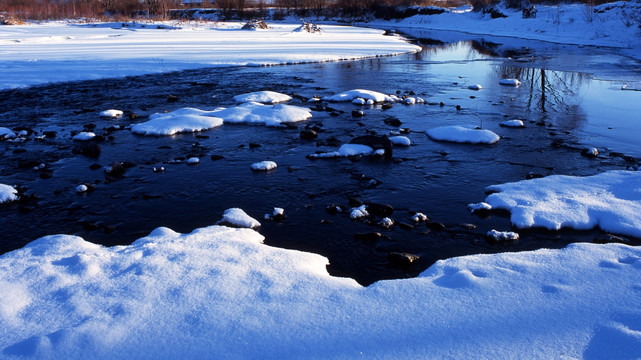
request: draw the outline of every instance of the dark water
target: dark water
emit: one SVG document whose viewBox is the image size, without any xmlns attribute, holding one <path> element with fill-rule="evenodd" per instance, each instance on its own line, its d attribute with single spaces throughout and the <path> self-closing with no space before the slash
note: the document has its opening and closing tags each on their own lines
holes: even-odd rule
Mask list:
<svg viewBox="0 0 641 360">
<path fill-rule="evenodd" d="M 637 87 L 641 78 L 639 63 L 616 54 L 612 49 L 565 47 L 503 39 L 471 39 L 452 33 L 413 33 L 419 42 L 432 44 L 417 54 L 352 62 L 257 68 L 207 69 L 141 77 L 51 85 L 0 92 L 0 126 L 29 128 L 39 132 L 57 130 L 57 138 L 19 143 L 0 142 L 0 183 L 23 186 L 31 201 L 0 205 L 0 253 L 14 250 L 39 237 L 56 233 L 76 234 L 92 242 L 108 245 L 127 244 L 162 225 L 183 233 L 218 222 L 225 208 L 240 207 L 263 224 L 260 230 L 269 245 L 319 253 L 328 257 L 332 275 L 350 276 L 365 284 L 381 279 L 414 276 L 439 259 L 469 254 L 562 247 L 575 241 L 593 241 L 602 235 L 600 231 L 519 231 L 521 239 L 513 244 L 491 245 L 483 237 L 489 229 L 510 230 L 509 218 L 501 213 L 484 219 L 470 214 L 465 205 L 484 200 L 489 185 L 525 179 L 530 174 L 592 175 L 610 169 L 637 168 L 641 152 L 638 143 L 641 92 L 620 90 L 625 82 Z M 106 131 L 109 127 L 143 121 L 147 115 L 189 106 L 204 109 L 233 105 L 232 96 L 256 90 L 270 90 L 306 96 L 325 95 L 356 88 L 404 94 L 412 91 L 435 105 L 396 106 L 386 111 L 379 106 L 363 107 L 365 118 L 351 118 L 352 104 L 329 104 L 342 115 L 332 117 L 328 111 L 314 111 L 312 119 L 293 128 L 278 129 L 259 126 L 227 125 L 201 133 L 156 138 L 132 135 L 128 130 Z M 385 134 L 398 129 L 383 122 L 392 116 L 401 120 L 413 145 L 408 148 L 396 148 L 393 159 L 305 159 L 306 154 L 337 149 L 324 143 L 335 137 L 341 144 L 366 133 Z M 349 218 L 349 213 L 329 214 L 325 208 L 332 203 L 348 208 L 349 198 L 394 206 L 393 220 L 410 224 L 413 211 L 421 211 L 447 228 L 443 231 L 429 230 L 423 223 L 412 228 L 397 226 L 387 229 Z M 423 132 L 429 128 L 457 124 L 473 124 L 492 130 L 503 137 L 497 145 L 481 146 L 433 142 Z M 105 134 L 98 159 L 73 153 L 72 132 L 81 130 L 93 123 L 97 134 Z M 409 269 L 390 266 L 387 260 L 389 252 L 407 252 L 421 256 Z M 140 118 L 111 120 L 98 117 L 100 111 L 113 108 L 136 112 Z M 109 179 L 101 168 L 118 161 L 132 164 L 121 178 Z M 250 170 L 251 163 L 271 159 L 279 165 L 275 171 L 257 173 Z M 501 129 L 498 122 L 516 118 L 526 120 L 526 129 Z M 300 131 L 311 124 L 322 128 L 316 140 L 301 140 Z M 262 220 L 275 207 L 285 208 L 286 219 L 280 223 Z M 524 84 L 518 88 L 498 86 L 498 78 L 519 77 Z M 355 238 L 353 234 L 378 231 L 386 237 L 374 242 Z M 580 155 L 584 145 L 596 146 L 602 154 L 594 160 Z M 95 183 L 96 191 L 78 195 L 74 188 L 81 183 Z M 32 166 L 43 162 L 52 178 L 42 179 Z M 174 161 L 197 155 L 202 160 L 196 167 Z M 483 84 L 483 91 L 468 91 L 467 84 Z M 168 95 L 177 95 L 179 101 L 167 102 Z M 290 104 L 310 106 L 298 99 Z M 99 164 L 101 169 L 91 170 L 91 164 Z M 640 244 L 639 239 L 627 239 L 633 244 Z M 461 224 L 476 224 L 475 230 Z M 163 165 L 165 172 L 152 171 Z"/>
</svg>

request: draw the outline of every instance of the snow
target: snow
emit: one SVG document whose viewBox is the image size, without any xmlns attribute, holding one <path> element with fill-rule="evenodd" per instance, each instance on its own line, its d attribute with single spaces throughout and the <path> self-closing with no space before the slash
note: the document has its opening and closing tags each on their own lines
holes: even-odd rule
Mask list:
<svg viewBox="0 0 641 360">
<path fill-rule="evenodd" d="M 387 102 L 393 102 L 393 99 L 389 96 L 382 93 L 370 90 L 355 89 L 328 96 L 322 99 L 327 101 L 338 102 L 349 102 L 360 98 L 366 101 L 371 100 L 376 103 Z"/>
<path fill-rule="evenodd" d="M 581 230 L 598 227 L 605 231 L 617 234 L 641 237 L 641 176 L 641 172 L 635 171 L 613 170 L 591 176 L 583 177 L 560 175 L 490 186 L 485 190 L 496 192 L 487 196 L 485 202 L 495 209 L 510 210 L 512 224 L 519 228 L 541 227 L 552 230 L 558 230 L 562 228 L 571 228 Z"/>
<path fill-rule="evenodd" d="M 197 157 L 191 157 L 186 160 L 186 163 L 189 165 L 195 165 L 199 163 L 200 161 L 201 160 Z"/>
<path fill-rule="evenodd" d="M 96 136 L 95 133 L 91 132 L 81 132 L 73 136 L 73 140 L 80 141 L 88 141 L 92 139 Z"/>
<path fill-rule="evenodd" d="M 76 192 L 79 193 L 83 193 L 88 191 L 88 187 L 84 184 L 81 184 L 76 187 Z"/>
<path fill-rule="evenodd" d="M 293 31 L 300 25 L 294 24 L 270 24 L 270 30 L 256 32 L 242 31 L 242 22 L 184 22 L 174 27 L 171 22 L 142 24 L 102 23 L 76 24 L 60 21 L 11 26 L 0 26 L 0 47 L 2 47 L 0 89 L 23 87 L 52 82 L 87 80 L 160 73 L 215 66 L 256 66 L 348 60 L 420 51 L 418 46 L 407 43 L 402 38 L 385 36 L 382 30 L 330 25 L 323 26 L 322 36 Z"/>
<path fill-rule="evenodd" d="M 14 187 L 10 186 L 11 185 L 0 184 L 0 203 L 1 203 L 18 200 L 17 191 Z"/>
<path fill-rule="evenodd" d="M 308 157 L 315 158 L 325 158 L 346 157 L 353 156 L 370 155 L 374 154 L 376 155 L 380 155 L 384 154 L 384 148 L 382 153 L 374 152 L 373 148 L 369 146 L 361 144 L 342 144 L 337 151 L 328 152 L 308 155 Z"/>
<path fill-rule="evenodd" d="M 392 143 L 393 145 L 398 146 L 410 146 L 411 144 L 411 142 L 409 138 L 405 136 L 391 136 L 393 137 L 389 137 L 389 139 Z"/>
<path fill-rule="evenodd" d="M 468 89 L 472 90 L 476 90 L 477 91 L 482 90 L 482 85 L 478 84 L 472 84 L 474 85 L 470 85 L 469 84 Z"/>
<path fill-rule="evenodd" d="M 350 214 L 350 218 L 355 219 L 356 219 L 369 216 L 369 214 L 367 211 L 367 206 L 365 205 L 361 205 L 361 206 L 354 208 L 351 209 Z"/>
<path fill-rule="evenodd" d="M 107 110 L 100 112 L 100 116 L 104 117 L 113 118 L 117 118 L 122 116 L 123 115 L 123 111 L 115 109 L 110 109 L 108 110 Z"/>
<path fill-rule="evenodd" d="M 424 222 L 428 220 L 428 218 L 425 214 L 418 212 L 412 216 L 412 221 L 415 222 Z"/>
<path fill-rule="evenodd" d="M 272 127 L 279 126 L 285 123 L 292 123 L 306 120 L 312 117 L 311 111 L 309 109 L 296 106 L 282 104 L 270 105 L 265 105 L 254 102 L 250 102 L 231 108 L 213 111 L 211 114 L 223 119 L 225 123 L 230 123 L 237 124 L 241 123 L 270 126 Z"/>
<path fill-rule="evenodd" d="M 266 104 L 273 104 L 281 102 L 285 102 L 291 100 L 292 98 L 291 96 L 271 91 L 259 91 L 245 94 L 237 95 L 233 97 L 235 101 L 243 103 L 250 102 L 256 102 Z"/>
<path fill-rule="evenodd" d="M 524 122 L 521 120 L 516 119 L 512 120 L 508 120 L 500 123 L 499 125 L 505 127 L 516 128 L 520 128 L 524 127 Z"/>
<path fill-rule="evenodd" d="M 252 229 L 260 227 L 261 225 L 258 221 L 251 217 L 247 214 L 242 209 L 238 208 L 231 208 L 224 211 L 223 216 L 220 222 L 222 224 L 228 224 L 236 227 L 245 228 L 250 228 Z"/>
<path fill-rule="evenodd" d="M 445 126 L 432 129 L 426 131 L 427 135 L 434 140 L 464 143 L 483 144 L 492 144 L 498 142 L 500 138 L 500 136 L 489 130 L 478 129 L 455 125 L 450 126 Z"/>
<path fill-rule="evenodd" d="M 492 208 L 493 207 L 489 204 L 485 202 L 482 202 L 478 203 L 468 204 L 467 208 L 473 213 L 475 212 L 482 211 L 490 211 Z"/>
<path fill-rule="evenodd" d="M 519 239 L 519 234 L 514 232 L 502 231 L 498 231 L 493 229 L 489 231 L 486 235 L 488 237 L 498 242 L 513 241 L 515 241 Z"/>
<path fill-rule="evenodd" d="M 517 87 L 521 85 L 521 82 L 517 79 L 503 79 L 499 80 L 499 82 L 500 85 L 508 86 L 512 86 Z"/>
<path fill-rule="evenodd" d="M 263 236 L 252 230 L 210 225 L 184 235 L 163 227 L 127 246 L 102 247 L 70 235 L 47 236 L 0 257 L 0 350 L 3 358 L 114 359 L 149 358 L 204 358 L 211 357 L 235 358 L 636 358 L 639 353 L 641 319 L 637 299 L 640 292 L 641 249 L 619 244 L 572 244 L 565 249 L 469 256 L 438 261 L 416 278 L 381 281 L 364 288 L 351 279 L 328 276 L 326 267 L 329 261 L 323 256 L 263 245 Z"/>
<path fill-rule="evenodd" d="M 10 129 L 5 127 L 0 127 L 0 138 L 13 138 L 15 137 L 15 133 Z"/>
<path fill-rule="evenodd" d="M 173 135 L 178 133 L 195 132 L 206 130 L 223 125 L 223 122 L 221 118 L 214 116 L 214 112 L 191 108 L 182 108 L 180 109 L 166 113 L 156 113 L 151 115 L 149 121 L 142 123 L 132 125 L 130 130 L 134 133 L 144 135 Z"/>
<path fill-rule="evenodd" d="M 258 162 L 251 165 L 251 169 L 257 171 L 267 171 L 275 169 L 277 166 L 276 162 L 270 161 L 260 161 L 262 162 Z"/>
</svg>

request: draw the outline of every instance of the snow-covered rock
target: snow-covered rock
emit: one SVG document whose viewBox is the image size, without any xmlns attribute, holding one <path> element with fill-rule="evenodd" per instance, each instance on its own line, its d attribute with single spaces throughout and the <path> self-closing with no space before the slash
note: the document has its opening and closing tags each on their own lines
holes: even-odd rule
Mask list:
<svg viewBox="0 0 641 360">
<path fill-rule="evenodd" d="M 130 130 L 134 133 L 142 135 L 152 135 L 156 136 L 163 135 L 173 135 L 179 133 L 194 132 L 203 131 L 223 125 L 223 119 L 215 115 L 215 111 L 208 111 L 192 108 L 182 108 L 171 112 L 151 114 L 149 121 L 132 125 Z"/>
<path fill-rule="evenodd" d="M 18 198 L 17 194 L 18 194 L 17 190 L 13 187 L 5 184 L 0 184 L 0 203 L 8 202 L 17 200 Z"/>
<path fill-rule="evenodd" d="M 88 141 L 96 137 L 95 133 L 91 132 L 81 132 L 73 136 L 73 140 L 78 141 Z"/>
<path fill-rule="evenodd" d="M 110 118 L 117 118 L 122 117 L 123 113 L 123 111 L 115 109 L 108 109 L 110 110 L 105 110 L 101 112 L 100 111 L 100 116 Z"/>
<path fill-rule="evenodd" d="M 482 90 L 482 85 L 478 84 L 472 84 L 474 85 L 470 85 L 469 84 L 468 89 L 477 91 Z"/>
<path fill-rule="evenodd" d="M 382 153 L 375 152 L 373 148 L 369 146 L 361 144 L 342 144 L 337 151 L 328 152 L 308 155 L 308 157 L 313 158 L 326 158 L 343 157 L 356 156 L 377 154 L 384 154 L 384 149 L 380 149 Z"/>
<path fill-rule="evenodd" d="M 393 100 L 391 97 L 382 93 L 370 90 L 355 89 L 353 90 L 346 91 L 334 95 L 325 97 L 324 100 L 328 101 L 337 102 L 345 102 L 352 101 L 358 98 L 366 100 L 371 100 L 376 103 L 387 102 L 392 102 Z"/>
<path fill-rule="evenodd" d="M 389 139 L 392 143 L 393 145 L 398 146 L 409 146 L 411 145 L 411 141 L 408 137 L 404 136 L 391 136 L 393 137 L 389 137 Z"/>
<path fill-rule="evenodd" d="M 195 165 L 199 163 L 200 161 L 201 160 L 197 157 L 191 157 L 187 159 L 186 162 L 189 165 Z"/>
<path fill-rule="evenodd" d="M 524 122 L 521 120 L 516 119 L 512 120 L 509 120 L 501 122 L 499 125 L 503 127 L 516 128 L 520 128 L 524 127 Z"/>
<path fill-rule="evenodd" d="M 355 219 L 356 219 L 369 216 L 366 205 L 361 205 L 361 206 L 354 208 L 351 209 L 350 214 L 350 218 Z"/>
<path fill-rule="evenodd" d="M 521 82 L 517 79 L 501 79 L 499 82 L 500 85 L 517 87 L 521 85 Z"/>
<path fill-rule="evenodd" d="M 224 211 L 223 216 L 220 222 L 222 224 L 226 224 L 242 228 L 249 228 L 254 229 L 260 227 L 261 225 L 258 221 L 251 217 L 247 214 L 242 209 L 238 208 L 231 208 Z"/>
<path fill-rule="evenodd" d="M 246 103 L 249 102 L 256 102 L 266 104 L 272 104 L 289 101 L 293 98 L 288 95 L 272 91 L 258 91 L 245 94 L 237 95 L 233 97 L 236 102 Z"/>
<path fill-rule="evenodd" d="M 493 229 L 489 231 L 488 231 L 486 235 L 487 238 L 495 242 L 502 242 L 515 241 L 519 239 L 519 234 L 514 232 L 504 231 L 498 231 Z"/>
<path fill-rule="evenodd" d="M 277 164 L 275 162 L 271 161 L 260 161 L 262 162 L 258 162 L 251 165 L 251 169 L 255 171 L 268 171 L 277 168 Z"/>
<path fill-rule="evenodd" d="M 490 130 L 476 129 L 476 128 L 453 125 L 451 126 L 445 126 L 432 129 L 426 131 L 427 135 L 434 140 L 464 143 L 483 144 L 492 144 L 497 142 L 500 140 L 500 136 Z"/>
<path fill-rule="evenodd" d="M 88 186 L 84 184 L 81 184 L 76 187 L 76 192 L 79 193 L 83 193 L 88 191 L 89 190 Z"/>
</svg>

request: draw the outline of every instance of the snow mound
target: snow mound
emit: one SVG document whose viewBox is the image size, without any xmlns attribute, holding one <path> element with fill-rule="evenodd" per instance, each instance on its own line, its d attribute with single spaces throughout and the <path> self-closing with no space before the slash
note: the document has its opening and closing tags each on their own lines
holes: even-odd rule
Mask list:
<svg viewBox="0 0 641 360">
<path fill-rule="evenodd" d="M 524 122 L 521 120 L 516 119 L 514 120 L 508 120 L 500 123 L 499 125 L 503 127 L 516 128 L 520 128 L 524 127 Z"/>
<path fill-rule="evenodd" d="M 515 241 L 519 239 L 519 234 L 514 232 L 500 231 L 499 231 L 492 229 L 486 234 L 487 237 L 497 242 Z"/>
<path fill-rule="evenodd" d="M 279 126 L 283 124 L 297 122 L 306 120 L 313 117 L 309 109 L 295 106 L 282 104 L 270 105 L 265 105 L 255 102 L 249 102 L 235 107 L 214 111 L 212 114 L 223 119 L 225 123 L 240 124 L 238 123 L 254 124 L 270 126 Z"/>
<path fill-rule="evenodd" d="M 366 101 L 371 100 L 377 103 L 386 102 L 393 102 L 393 99 L 389 96 L 379 92 L 369 90 L 355 89 L 336 94 L 331 96 L 326 97 L 323 99 L 327 101 L 338 102 L 347 102 L 352 101 L 359 98 Z"/>
<path fill-rule="evenodd" d="M 200 161 L 201 160 L 197 157 L 191 157 L 186 160 L 186 163 L 189 165 L 195 165 L 199 163 Z"/>
<path fill-rule="evenodd" d="M 17 190 L 13 187 L 8 185 L 2 184 L 0 184 L 0 203 L 8 202 L 10 201 L 14 201 L 18 199 L 17 192 Z"/>
<path fill-rule="evenodd" d="M 165 135 L 173 135 L 178 133 L 195 132 L 211 129 L 222 125 L 224 121 L 220 118 L 213 115 L 215 111 L 208 111 L 192 108 L 183 108 L 167 113 L 156 113 L 151 115 L 149 121 L 142 123 L 131 125 L 131 132 L 142 135 L 152 135 L 156 136 Z"/>
<path fill-rule="evenodd" d="M 581 230 L 598 227 L 609 232 L 641 238 L 641 176 L 641 172 L 633 171 L 608 171 L 594 176 L 581 177 L 560 175 L 489 186 L 486 190 L 496 192 L 487 197 L 485 201 L 494 209 L 502 209 L 510 211 L 512 224 L 519 228 L 541 227 L 552 230 L 558 230 L 562 228 L 571 228 Z"/>
<path fill-rule="evenodd" d="M 276 162 L 270 161 L 260 161 L 262 162 L 258 162 L 251 165 L 251 169 L 255 171 L 267 171 L 275 169 L 277 166 Z"/>
<path fill-rule="evenodd" d="M 470 85 L 469 84 L 468 89 L 472 90 L 476 90 L 477 91 L 482 90 L 482 85 L 478 84 L 472 84 L 474 85 Z"/>
<path fill-rule="evenodd" d="M 289 95 L 271 91 L 258 91 L 245 94 L 239 95 L 233 97 L 236 102 L 246 103 L 247 102 L 256 102 L 266 104 L 273 104 L 288 101 L 292 99 Z"/>
<path fill-rule="evenodd" d="M 485 130 L 455 125 L 451 126 L 447 126 L 431 129 L 426 131 L 427 135 L 434 140 L 463 143 L 484 144 L 492 144 L 498 142 L 500 138 L 500 136 L 489 130 Z"/>
<path fill-rule="evenodd" d="M 325 158 L 346 157 L 353 156 L 370 155 L 375 154 L 374 149 L 369 146 L 361 144 L 344 144 L 336 151 L 328 152 L 316 154 L 311 154 L 307 157 L 316 158 Z"/>
<path fill-rule="evenodd" d="M 350 212 L 350 218 L 355 219 L 356 219 L 369 216 L 366 205 L 361 205 L 360 207 L 352 208 Z"/>
<path fill-rule="evenodd" d="M 88 141 L 92 139 L 96 136 L 95 133 L 91 132 L 81 132 L 73 136 L 73 140 L 78 141 Z"/>
<path fill-rule="evenodd" d="M 100 116 L 104 117 L 113 118 L 117 118 L 122 116 L 123 115 L 123 111 L 114 109 L 110 109 L 108 110 L 107 110 L 100 112 Z"/>
<path fill-rule="evenodd" d="M 242 228 L 250 228 L 252 229 L 260 227 L 261 225 L 258 221 L 246 214 L 242 209 L 238 208 L 231 208 L 224 211 L 223 217 L 220 222 L 220 223 Z"/>
</svg>

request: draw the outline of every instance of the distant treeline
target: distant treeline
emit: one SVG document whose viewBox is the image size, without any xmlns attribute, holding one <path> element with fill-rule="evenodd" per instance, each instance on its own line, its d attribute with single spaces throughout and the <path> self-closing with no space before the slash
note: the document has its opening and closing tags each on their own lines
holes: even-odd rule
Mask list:
<svg viewBox="0 0 641 360">
<path fill-rule="evenodd" d="M 0 0 L 0 20 L 6 19 L 35 20 L 80 18 L 103 19 L 110 18 L 119 20 L 132 18 L 145 17 L 165 19 L 169 17 L 172 9 L 207 8 L 216 9 L 226 17 L 245 19 L 267 14 L 267 8 L 271 9 L 269 13 L 275 17 L 288 15 L 330 17 L 341 16 L 346 18 L 373 16 L 381 18 L 397 18 L 415 15 L 420 11 L 410 7 L 438 6 L 442 7 L 455 6 L 471 3 L 477 11 L 503 2 L 507 7 L 516 8 L 542 3 L 555 4 L 562 0 L 422 0 L 250 0 Z M 576 0 L 576 2 L 592 5 L 608 2 L 605 0 Z"/>
</svg>

